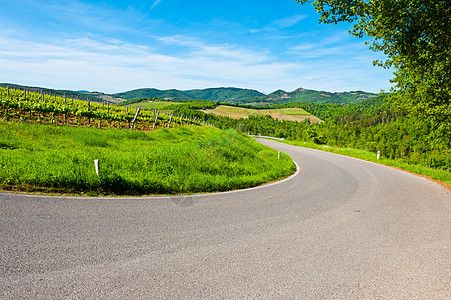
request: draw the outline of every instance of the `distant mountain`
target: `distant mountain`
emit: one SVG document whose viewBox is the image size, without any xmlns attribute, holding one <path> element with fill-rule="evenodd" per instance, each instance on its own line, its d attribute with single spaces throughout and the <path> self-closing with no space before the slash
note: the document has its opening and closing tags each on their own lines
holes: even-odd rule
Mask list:
<svg viewBox="0 0 451 300">
<path fill-rule="evenodd" d="M 153 88 L 141 88 L 143 89 L 138 89 L 120 93 L 113 94 L 112 96 L 122 98 L 127 100 L 131 100 L 143 98 L 154 98 L 167 99 L 188 100 L 192 100 L 195 99 L 182 91 L 177 90 L 173 89 L 169 90 L 160 90 Z"/>
<path fill-rule="evenodd" d="M 291 92 L 287 92 L 279 90 L 268 95 L 266 99 L 268 101 L 279 103 L 294 102 L 324 103 L 357 103 L 367 99 L 377 97 L 377 94 L 369 93 L 361 91 L 341 92 L 334 92 L 336 93 L 322 91 L 318 91 L 300 88 L 299 88 Z"/>
<path fill-rule="evenodd" d="M 255 90 L 227 87 L 220 88 L 213 88 L 189 90 L 182 91 L 173 89 L 169 90 L 160 90 L 152 88 L 139 89 L 112 95 L 112 96 L 130 100 L 142 98 L 156 98 L 172 100 L 193 100 L 197 99 L 208 100 L 237 104 L 257 104 L 261 105 L 268 104 L 277 104 L 291 102 L 329 103 L 357 103 L 367 99 L 373 98 L 378 95 L 361 91 L 342 92 L 334 93 L 322 91 L 318 91 L 299 88 L 291 92 L 287 92 L 282 90 L 278 90 L 267 95 Z"/>
<path fill-rule="evenodd" d="M 266 95 L 262 93 L 255 90 L 248 89 L 232 88 L 214 88 L 190 90 L 184 92 L 196 99 L 211 100 L 223 102 L 230 102 L 239 101 L 244 99 L 264 97 Z"/>
<path fill-rule="evenodd" d="M 235 88 L 228 88 L 223 87 L 219 88 L 212 88 L 188 90 L 183 91 L 174 89 L 168 90 L 160 90 L 153 88 L 149 88 L 139 89 L 121 93 L 114 94 L 114 96 L 130 100 L 142 98 L 158 98 L 172 100 L 193 100 L 197 99 L 218 101 L 223 102 L 232 102 L 243 99 L 259 97 L 263 97 L 266 95 L 255 90 Z"/>
<path fill-rule="evenodd" d="M 277 91 L 271 93 L 266 96 L 266 100 L 272 100 L 276 101 L 284 99 L 291 99 L 292 97 L 290 94 L 285 91 L 281 90 L 277 90 Z"/>
<path fill-rule="evenodd" d="M 203 89 L 183 90 L 172 89 L 168 90 L 161 90 L 153 88 L 143 88 L 115 94 L 107 94 L 99 92 L 59 90 L 21 86 L 15 85 L 21 88 L 26 88 L 41 89 L 48 93 L 55 93 L 58 95 L 75 95 L 80 99 L 85 100 L 89 98 L 92 101 L 116 103 L 126 100 L 132 100 L 144 98 L 157 98 L 171 100 L 210 100 L 234 104 L 253 104 L 263 106 L 273 104 L 278 104 L 292 102 L 303 102 L 323 104 L 326 103 L 358 103 L 364 100 L 377 97 L 377 94 L 360 91 L 342 92 L 334 92 L 318 91 L 300 88 L 290 92 L 279 90 L 273 92 L 267 95 L 255 90 L 230 87 L 210 88 Z M 5 85 L 14 86 L 14 84 L 4 84 L 0 83 L 0 85 L 7 86 Z"/>
</svg>

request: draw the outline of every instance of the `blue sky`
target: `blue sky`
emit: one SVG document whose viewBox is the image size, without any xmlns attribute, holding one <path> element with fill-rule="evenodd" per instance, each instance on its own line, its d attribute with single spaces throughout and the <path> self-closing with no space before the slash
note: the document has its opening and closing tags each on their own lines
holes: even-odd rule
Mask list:
<svg viewBox="0 0 451 300">
<path fill-rule="evenodd" d="M 280 89 L 291 91 L 299 87 L 333 92 L 340 91 L 362 90 L 372 92 L 389 89 L 392 72 L 372 65 L 374 59 L 383 59 L 382 54 L 371 52 L 362 40 L 349 35 L 350 24 L 330 25 L 319 24 L 317 12 L 309 5 L 301 5 L 294 0 L 241 0 L 215 1 L 193 0 L 189 1 L 173 0 L 126 1 L 32 0 L 0 0 L 0 82 L 5 82 L 61 89 L 100 91 L 111 93 L 146 87 L 162 89 L 189 89 L 213 87 L 235 87 L 255 89 L 267 93 Z"/>
</svg>

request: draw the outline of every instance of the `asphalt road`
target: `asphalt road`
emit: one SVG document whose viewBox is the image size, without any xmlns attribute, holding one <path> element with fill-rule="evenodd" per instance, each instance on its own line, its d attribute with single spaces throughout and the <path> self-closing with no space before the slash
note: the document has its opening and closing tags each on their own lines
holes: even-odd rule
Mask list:
<svg viewBox="0 0 451 300">
<path fill-rule="evenodd" d="M 399 170 L 342 156 L 286 145 L 271 141 L 260 141 L 290 154 L 300 167 L 298 174 L 280 183 L 243 191 L 198 196 L 142 198 L 71 198 L 21 195 L 0 193 L 0 299 L 85 299 L 299 299 L 451 299 L 451 196 L 449 191 L 435 183 Z"/>
</svg>

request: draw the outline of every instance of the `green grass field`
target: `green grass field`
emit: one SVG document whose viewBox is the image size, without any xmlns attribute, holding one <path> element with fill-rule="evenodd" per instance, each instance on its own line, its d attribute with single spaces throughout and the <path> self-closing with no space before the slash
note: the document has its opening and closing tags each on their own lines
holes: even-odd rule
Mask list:
<svg viewBox="0 0 451 300">
<path fill-rule="evenodd" d="M 314 123 L 322 121 L 317 118 L 306 111 L 300 108 L 291 108 L 269 109 L 253 109 L 223 105 L 220 105 L 214 109 L 206 110 L 204 111 L 208 113 L 212 113 L 238 119 L 239 118 L 247 118 L 251 115 L 257 116 L 258 115 L 269 115 L 277 119 L 281 120 L 302 121 L 306 119 L 310 119 Z"/>
<path fill-rule="evenodd" d="M 295 168 L 291 159 L 283 154 L 279 160 L 276 151 L 266 147 L 241 134 L 231 130 L 225 131 L 209 127 L 188 126 L 171 129 L 163 129 L 147 132 L 113 129 L 102 129 L 22 123 L 0 121 L 0 188 L 4 190 L 37 191 L 48 193 L 60 193 L 98 195 L 130 195 L 175 194 L 223 191 L 249 187 L 283 178 L 294 172 Z M 95 173 L 94 159 L 99 159 L 100 177 Z"/>
<path fill-rule="evenodd" d="M 131 107 L 140 107 L 143 109 L 151 110 L 156 109 L 157 111 L 161 111 L 165 110 L 169 107 L 173 105 L 179 105 L 184 103 L 174 102 L 157 102 L 149 101 L 145 101 L 143 102 L 142 102 L 130 104 Z"/>
</svg>

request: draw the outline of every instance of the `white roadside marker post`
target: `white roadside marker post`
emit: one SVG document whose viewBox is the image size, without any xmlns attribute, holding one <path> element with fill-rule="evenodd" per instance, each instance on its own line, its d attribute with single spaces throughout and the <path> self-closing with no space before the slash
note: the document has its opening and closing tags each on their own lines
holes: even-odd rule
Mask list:
<svg viewBox="0 0 451 300">
<path fill-rule="evenodd" d="M 380 156 L 380 151 L 378 151 L 377 154 L 377 160 L 379 160 Z"/>
<path fill-rule="evenodd" d="M 279 150 L 278 155 L 278 159 L 280 159 L 281 152 Z"/>
<path fill-rule="evenodd" d="M 99 175 L 99 160 L 97 159 L 94 160 L 95 168 L 95 170 L 98 177 Z"/>
</svg>

